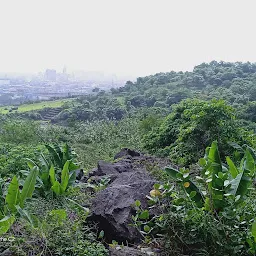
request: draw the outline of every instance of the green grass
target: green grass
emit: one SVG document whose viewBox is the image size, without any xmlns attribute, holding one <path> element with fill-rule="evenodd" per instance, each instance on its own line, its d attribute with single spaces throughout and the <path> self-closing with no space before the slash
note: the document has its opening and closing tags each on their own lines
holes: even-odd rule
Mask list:
<svg viewBox="0 0 256 256">
<path fill-rule="evenodd" d="M 63 99 L 61 100 L 47 101 L 37 102 L 29 104 L 23 104 L 18 106 L 18 110 L 14 110 L 13 112 L 25 112 L 35 110 L 39 110 L 47 107 L 52 108 L 57 108 L 62 106 L 65 102 L 71 101 L 74 99 Z M 3 114 L 7 114 L 12 107 L 16 107 L 14 106 L 4 106 L 0 107 L 0 113 Z"/>
</svg>

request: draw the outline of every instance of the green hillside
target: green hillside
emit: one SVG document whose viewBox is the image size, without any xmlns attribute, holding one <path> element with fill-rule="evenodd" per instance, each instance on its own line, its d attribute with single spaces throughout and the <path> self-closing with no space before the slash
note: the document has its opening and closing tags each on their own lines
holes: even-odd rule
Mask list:
<svg viewBox="0 0 256 256">
<path fill-rule="evenodd" d="M 0 254 L 10 251 L 11 255 L 68 255 L 107 256 L 114 247 L 117 252 L 125 252 L 127 246 L 141 254 L 146 251 L 151 255 L 163 256 L 172 255 L 245 255 L 256 255 L 256 192 L 255 188 L 256 168 L 256 63 L 231 63 L 214 61 L 196 66 L 192 72 L 168 72 L 137 78 L 135 82 L 127 81 L 124 87 L 114 88 L 107 92 L 101 91 L 97 94 L 81 96 L 75 99 L 58 100 L 22 105 L 10 112 L 1 107 L 0 124 L 0 236 L 7 239 L 4 243 L 0 241 Z M 93 218 L 92 208 L 100 209 L 101 203 L 108 204 L 111 210 L 101 213 L 106 217 L 98 216 Z M 134 240 L 130 239 L 129 232 L 132 228 L 140 233 Z M 112 225 L 107 221 L 107 217 L 122 224 Z M 119 205 L 125 201 L 131 204 L 122 209 Z M 139 189 L 147 189 L 145 194 L 138 195 Z M 135 177 L 140 177 L 133 184 L 128 183 Z M 99 197 L 101 201 L 95 206 L 94 199 Z M 142 202 L 137 200 L 136 195 L 141 197 Z M 121 235 L 116 229 L 121 228 Z M 118 202 L 113 207 L 112 202 Z M 111 183 L 115 184 L 106 189 Z"/>
</svg>

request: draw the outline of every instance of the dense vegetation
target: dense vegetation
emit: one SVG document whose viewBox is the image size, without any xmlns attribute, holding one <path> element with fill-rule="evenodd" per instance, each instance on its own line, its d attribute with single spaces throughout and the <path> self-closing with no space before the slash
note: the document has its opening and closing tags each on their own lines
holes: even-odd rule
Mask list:
<svg viewBox="0 0 256 256">
<path fill-rule="evenodd" d="M 0 162 L 1 180 L 0 235 L 7 238 L 15 237 L 15 241 L 0 242 L 1 251 L 9 248 L 18 255 L 67 255 L 107 255 L 107 251 L 96 235 L 97 228 L 87 223 L 88 209 L 92 195 L 91 191 L 75 182 L 74 170 L 80 166 L 87 172 L 96 165 L 98 160 L 113 161 L 113 156 L 123 147 L 133 148 L 148 153 L 167 158 L 173 163 L 178 165 L 180 169 L 167 168 L 157 172 L 158 183 L 148 197 L 150 203 L 161 211 L 159 215 L 152 216 L 136 202 L 135 206 L 137 213 L 132 222 L 143 233 L 145 245 L 163 247 L 165 255 L 256 255 L 256 220 L 255 187 L 254 183 L 256 166 L 255 142 L 256 100 L 256 64 L 248 63 L 227 63 L 214 61 L 208 64 L 204 63 L 194 68 L 193 72 L 177 72 L 161 73 L 145 77 L 139 77 L 136 82 L 128 81 L 125 86 L 108 92 L 100 91 L 96 94 L 84 96 L 68 101 L 61 106 L 58 114 L 52 118 L 50 122 L 41 122 L 42 115 L 50 109 L 42 109 L 15 113 L 9 112 L 0 116 Z"/>
</svg>

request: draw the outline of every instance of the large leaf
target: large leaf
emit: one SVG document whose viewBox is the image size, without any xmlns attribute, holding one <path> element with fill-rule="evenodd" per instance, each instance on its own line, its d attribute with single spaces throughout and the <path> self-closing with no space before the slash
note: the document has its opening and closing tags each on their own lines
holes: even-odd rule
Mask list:
<svg viewBox="0 0 256 256">
<path fill-rule="evenodd" d="M 69 175 L 68 187 L 73 185 L 75 183 L 76 179 L 76 171 L 72 171 Z"/>
<path fill-rule="evenodd" d="M 256 220 L 252 225 L 252 230 L 251 228 L 252 235 L 254 238 L 255 243 L 256 241 Z"/>
<path fill-rule="evenodd" d="M 68 160 L 64 165 L 61 175 L 61 186 L 63 189 L 65 191 L 68 185 L 69 181 L 69 168 L 70 160 Z"/>
<path fill-rule="evenodd" d="M 193 195 L 193 197 L 191 199 L 196 203 L 198 207 L 202 207 L 203 205 L 204 198 L 200 190 L 192 180 L 188 179 L 184 178 L 186 179 L 183 179 L 182 185 L 188 195 L 194 194 Z M 183 174 L 177 170 L 171 167 L 166 167 L 165 170 L 174 180 L 180 180 L 179 176 L 180 177 L 183 177 Z M 197 193 L 194 193 L 195 192 Z"/>
<path fill-rule="evenodd" d="M 27 161 L 27 163 L 29 167 L 31 170 L 36 166 L 37 166 L 35 162 L 32 160 L 28 158 L 26 159 Z"/>
<path fill-rule="evenodd" d="M 59 157 L 61 160 L 62 161 L 63 160 L 63 156 L 62 151 L 59 145 L 58 144 L 54 144 L 54 148 L 56 152 L 59 156 Z"/>
<path fill-rule="evenodd" d="M 73 171 L 79 169 L 80 166 L 79 165 L 72 162 L 72 159 L 69 166 L 69 171 Z"/>
<path fill-rule="evenodd" d="M 255 166 L 254 158 L 252 156 L 249 150 L 247 149 L 245 153 L 245 157 L 244 168 L 250 171 L 253 170 L 254 170 Z"/>
<path fill-rule="evenodd" d="M 214 175 L 220 173 L 218 172 L 222 172 L 222 165 L 219 152 L 218 149 L 217 142 L 215 141 L 213 142 L 212 143 L 209 151 L 208 158 L 209 160 L 212 164 L 211 168 L 213 172 L 212 174 Z"/>
<path fill-rule="evenodd" d="M 235 149 L 240 153 L 244 153 L 244 150 L 241 146 L 234 142 L 228 142 L 229 145 Z"/>
<path fill-rule="evenodd" d="M 23 209 L 18 205 L 17 204 L 16 208 L 21 217 L 28 221 L 34 228 L 37 228 L 39 223 L 39 221 L 37 217 L 31 214 L 29 214 L 29 212 Z"/>
<path fill-rule="evenodd" d="M 52 147 L 48 145 L 45 145 L 52 157 L 60 169 L 61 167 L 62 169 L 62 161 L 59 155 L 55 149 L 55 148 Z"/>
<path fill-rule="evenodd" d="M 34 192 L 36 181 L 38 174 L 38 168 L 36 165 L 30 172 L 30 173 L 27 177 L 24 183 L 23 188 L 20 195 L 20 207 L 23 208 L 26 199 L 32 197 L 33 192 Z"/>
<path fill-rule="evenodd" d="M 235 196 L 240 195 L 241 197 L 245 195 L 246 194 L 249 187 L 252 183 L 252 179 L 248 176 L 246 174 L 244 170 L 243 169 L 242 173 L 239 173 L 235 179 L 234 179 L 230 182 L 231 186 L 228 192 L 229 193 Z"/>
<path fill-rule="evenodd" d="M 230 157 L 226 157 L 227 165 L 228 163 L 230 173 L 233 178 L 237 178 L 236 177 L 239 173 L 239 172 L 236 167 L 232 160 L 231 161 Z"/>
<path fill-rule="evenodd" d="M 55 166 L 51 165 L 49 172 L 50 181 L 53 186 L 54 184 L 54 183 L 56 180 L 54 167 Z"/>
<path fill-rule="evenodd" d="M 56 195 L 61 195 L 63 192 L 62 188 L 59 182 L 57 181 L 56 180 L 51 188 L 54 192 Z"/>
<path fill-rule="evenodd" d="M 44 167 L 44 166 L 48 168 L 49 170 L 49 164 L 46 158 L 42 152 L 39 159 L 39 160 L 41 164 L 42 167 Z"/>
<path fill-rule="evenodd" d="M 40 171 L 40 176 L 45 186 L 49 186 L 50 185 L 49 182 L 49 172 L 50 166 L 43 153 L 42 153 L 39 159 L 42 167 Z"/>
<path fill-rule="evenodd" d="M 71 154 L 71 151 L 68 145 L 66 143 L 63 147 L 63 158 L 62 156 L 63 166 L 67 160 L 71 160 L 71 157 L 72 159 L 70 152 Z"/>
<path fill-rule="evenodd" d="M 10 209 L 12 213 L 14 213 L 16 212 L 16 208 L 15 205 L 18 205 L 20 200 L 20 196 L 19 185 L 18 180 L 16 176 L 14 176 L 8 188 L 8 190 L 5 201 L 6 201 L 7 204 L 9 209 Z"/>
<path fill-rule="evenodd" d="M 0 220 L 0 235 L 6 233 L 10 228 L 14 222 L 15 221 L 15 217 L 13 216 L 5 216 L 4 218 Z"/>
<path fill-rule="evenodd" d="M 253 175 L 254 177 L 255 171 L 255 161 L 249 150 L 247 149 L 245 153 L 244 169 L 248 171 L 252 177 Z"/>
<path fill-rule="evenodd" d="M 40 162 L 42 167 L 40 173 L 40 177 L 44 185 L 47 189 L 51 186 L 49 179 L 49 168 L 50 170 L 49 164 L 44 155 L 42 153 L 40 157 Z"/>
<path fill-rule="evenodd" d="M 254 149 L 251 147 L 247 145 L 247 149 L 250 153 L 256 162 L 256 153 L 255 149 Z"/>
<path fill-rule="evenodd" d="M 170 166 L 169 166 L 165 168 L 165 170 L 169 176 L 170 176 L 175 180 L 179 179 L 178 178 L 178 176 L 177 178 L 178 174 L 181 174 L 182 177 L 182 174 L 177 170 Z"/>
</svg>

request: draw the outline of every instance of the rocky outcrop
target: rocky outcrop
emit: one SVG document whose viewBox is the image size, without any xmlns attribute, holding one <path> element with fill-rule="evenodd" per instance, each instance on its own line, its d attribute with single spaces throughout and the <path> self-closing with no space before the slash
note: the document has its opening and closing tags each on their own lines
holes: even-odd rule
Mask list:
<svg viewBox="0 0 256 256">
<path fill-rule="evenodd" d="M 110 248 L 109 250 L 110 256 L 144 256 L 147 254 L 140 252 L 142 251 L 129 247 L 128 247 L 124 246 L 126 247 Z"/>
<path fill-rule="evenodd" d="M 142 154 L 140 152 L 126 148 L 123 148 L 120 152 L 115 155 L 114 158 L 115 160 L 123 157 L 128 156 L 135 157 L 142 156 Z"/>
<path fill-rule="evenodd" d="M 147 157 L 138 152 L 126 149 L 125 149 L 116 155 L 116 159 L 121 159 L 117 162 L 113 163 L 107 163 L 103 161 L 99 161 L 97 168 L 93 169 L 89 175 L 91 180 L 98 180 L 104 177 L 110 177 L 110 183 L 108 187 L 96 194 L 96 195 L 92 202 L 91 213 L 92 213 L 90 219 L 97 222 L 99 226 L 99 230 L 104 230 L 106 241 L 110 243 L 113 239 L 119 242 L 128 242 L 133 243 L 139 241 L 141 237 L 139 232 L 132 225 L 132 216 L 135 212 L 132 206 L 136 200 L 140 200 L 143 208 L 147 207 L 146 195 L 148 195 L 153 186 L 157 182 L 150 175 L 143 164 Z"/>
</svg>

